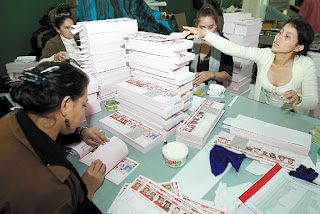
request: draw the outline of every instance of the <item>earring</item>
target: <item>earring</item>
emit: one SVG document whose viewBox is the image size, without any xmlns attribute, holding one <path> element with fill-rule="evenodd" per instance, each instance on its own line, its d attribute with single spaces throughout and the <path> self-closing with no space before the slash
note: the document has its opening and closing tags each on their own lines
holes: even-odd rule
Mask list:
<svg viewBox="0 0 320 214">
<path fill-rule="evenodd" d="M 65 124 L 68 129 L 70 126 L 69 120 L 67 119 L 65 119 Z"/>
</svg>

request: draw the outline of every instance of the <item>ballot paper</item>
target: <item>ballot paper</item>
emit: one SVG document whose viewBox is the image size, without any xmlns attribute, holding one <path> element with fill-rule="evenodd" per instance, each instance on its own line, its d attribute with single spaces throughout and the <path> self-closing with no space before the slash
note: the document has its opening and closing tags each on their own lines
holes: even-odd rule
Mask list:
<svg viewBox="0 0 320 214">
<path fill-rule="evenodd" d="M 176 137 L 176 141 L 184 143 L 189 146 L 194 148 L 201 149 L 204 145 L 209 135 L 214 127 L 221 117 L 224 112 L 224 103 L 215 102 L 207 100 L 204 100 L 201 104 L 183 123 L 177 130 Z"/>
<path fill-rule="evenodd" d="M 287 151 L 307 156 L 309 152 L 311 144 L 311 136 L 310 134 L 299 131 L 276 125 L 242 115 L 238 115 L 230 124 L 230 133 L 238 136 L 244 138 Z"/>
<path fill-rule="evenodd" d="M 183 120 L 184 120 L 185 116 L 186 116 L 185 113 L 184 113 L 180 111 L 174 114 L 170 117 L 166 119 L 151 112 L 145 110 L 136 105 L 126 102 L 120 101 L 121 103 L 118 107 L 118 111 L 119 111 L 131 117 L 135 118 L 135 116 L 141 117 L 142 118 L 150 123 L 152 123 L 161 129 L 169 130 L 175 126 Z"/>
<path fill-rule="evenodd" d="M 245 154 L 247 157 L 263 162 L 268 163 L 273 165 L 277 163 L 288 170 L 292 170 L 296 169 L 297 165 L 297 156 L 293 152 L 289 152 L 286 150 L 280 149 L 276 147 L 268 145 L 244 138 L 238 136 L 227 132 L 222 131 L 214 137 L 213 141 L 213 145 L 219 145 L 236 152 Z"/>
<path fill-rule="evenodd" d="M 116 112 L 100 120 L 99 121 L 101 126 L 105 128 L 112 133 L 127 143 L 128 143 L 138 150 L 143 153 L 147 152 L 160 143 L 164 141 L 164 137 L 163 134 L 150 128 L 126 115 L 125 115 L 120 112 Z"/>
<path fill-rule="evenodd" d="M 135 45 L 147 47 L 155 49 L 160 49 L 164 51 L 173 51 L 173 52 L 191 49 L 193 46 L 193 41 L 185 39 L 173 40 L 167 40 L 171 38 L 165 35 L 163 35 L 149 32 L 145 32 L 141 31 L 128 35 L 128 42 Z"/>
<path fill-rule="evenodd" d="M 132 78 L 132 79 L 119 83 L 116 85 L 118 91 L 129 95 L 135 98 L 139 98 L 141 101 L 160 108 L 164 108 L 170 106 L 171 106 L 180 101 L 181 101 L 181 97 L 180 94 L 174 92 L 156 85 L 148 83 L 138 80 Z"/>
<path fill-rule="evenodd" d="M 288 171 L 284 169 L 279 165 L 276 165 L 269 171 L 251 187 L 239 197 L 240 201 L 243 203 L 253 211 L 258 214 L 285 213 L 306 213 L 315 214 L 319 213 L 320 207 L 320 190 L 318 186 L 309 182 L 289 176 Z"/>
<path fill-rule="evenodd" d="M 155 182 L 147 178 L 142 176 L 138 176 L 131 184 L 127 185 L 122 188 L 109 209 L 107 213 L 114 214 L 139 213 L 150 213 L 154 214 L 167 213 L 184 213 L 189 214 L 206 213 L 223 214 L 224 212 L 214 208 L 214 207 L 209 208 L 204 206 L 201 207 L 199 202 L 193 201 L 197 205 L 202 208 L 197 207 L 189 201 L 187 201 L 170 191 L 162 185 Z M 216 212 L 205 212 L 204 208 L 205 210 L 213 210 Z"/>
<path fill-rule="evenodd" d="M 136 99 L 136 97 L 131 96 L 127 94 L 121 93 L 123 92 L 118 91 L 116 98 L 117 101 L 126 105 L 127 106 L 136 106 L 142 110 L 148 112 L 148 113 L 152 113 L 165 119 L 167 119 L 171 117 L 175 114 L 182 110 L 184 106 L 184 102 L 182 100 L 178 102 L 173 105 L 170 105 L 163 108 L 160 108 L 154 105 L 141 101 L 141 99 Z"/>
<path fill-rule="evenodd" d="M 74 155 L 79 161 L 89 166 L 91 165 L 93 161 L 98 159 L 103 162 L 106 166 L 106 174 L 105 178 L 118 185 L 137 167 L 138 167 L 139 163 L 127 157 L 129 152 L 127 147 L 125 143 L 118 138 L 113 136 L 110 141 L 96 148 L 94 148 L 88 145 L 83 141 L 79 143 L 75 143 L 71 144 L 66 147 L 70 154 Z"/>
</svg>

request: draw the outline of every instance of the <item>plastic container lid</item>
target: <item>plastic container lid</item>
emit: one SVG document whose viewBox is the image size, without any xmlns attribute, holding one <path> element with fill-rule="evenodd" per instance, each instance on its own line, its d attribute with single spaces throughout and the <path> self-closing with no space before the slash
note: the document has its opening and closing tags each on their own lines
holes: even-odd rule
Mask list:
<svg viewBox="0 0 320 214">
<path fill-rule="evenodd" d="M 169 143 L 164 146 L 162 150 L 163 155 L 167 158 L 171 160 L 179 161 L 187 157 L 189 150 L 188 152 L 188 148 L 185 144 L 178 142 L 174 141 L 174 142 Z"/>
</svg>

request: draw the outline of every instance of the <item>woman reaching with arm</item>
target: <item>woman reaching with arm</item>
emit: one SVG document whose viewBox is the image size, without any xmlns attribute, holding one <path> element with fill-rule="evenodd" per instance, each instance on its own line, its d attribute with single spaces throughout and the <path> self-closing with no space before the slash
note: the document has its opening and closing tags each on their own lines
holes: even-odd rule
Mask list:
<svg viewBox="0 0 320 214">
<path fill-rule="evenodd" d="M 189 27 L 185 27 L 184 35 L 189 39 L 202 38 L 224 53 L 234 56 L 251 60 L 256 62 L 258 69 L 257 78 L 254 93 L 254 99 L 259 102 L 261 91 L 265 91 L 265 100 L 267 104 L 292 110 L 300 114 L 308 115 L 309 111 L 316 108 L 318 101 L 318 93 L 316 69 L 313 60 L 306 56 L 310 45 L 313 41 L 314 37 L 314 33 L 312 27 L 304 20 L 300 18 L 290 18 L 287 22 L 276 36 L 271 48 L 264 48 L 244 47 L 233 43 L 215 34 L 203 29 Z"/>
</svg>

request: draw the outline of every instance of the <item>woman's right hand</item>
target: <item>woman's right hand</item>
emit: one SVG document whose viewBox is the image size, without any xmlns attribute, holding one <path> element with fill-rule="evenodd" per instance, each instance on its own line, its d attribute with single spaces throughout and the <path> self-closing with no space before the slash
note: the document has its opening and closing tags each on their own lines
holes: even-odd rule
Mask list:
<svg viewBox="0 0 320 214">
<path fill-rule="evenodd" d="M 56 55 L 55 53 L 54 60 L 56 62 L 63 62 L 69 60 L 70 60 L 70 58 L 68 52 L 64 51 L 62 51 L 58 52 Z"/>
<path fill-rule="evenodd" d="M 99 160 L 95 160 L 84 173 L 82 176 L 82 179 L 86 186 L 88 191 L 88 195 L 87 196 L 89 200 L 92 200 L 94 194 L 102 184 L 104 180 L 106 169 L 106 165 L 104 164 Z"/>
<path fill-rule="evenodd" d="M 205 29 L 197 28 L 193 27 L 183 26 L 184 30 L 181 37 L 183 38 L 187 37 L 185 38 L 189 39 L 202 38 L 206 36 L 206 31 Z"/>
</svg>

